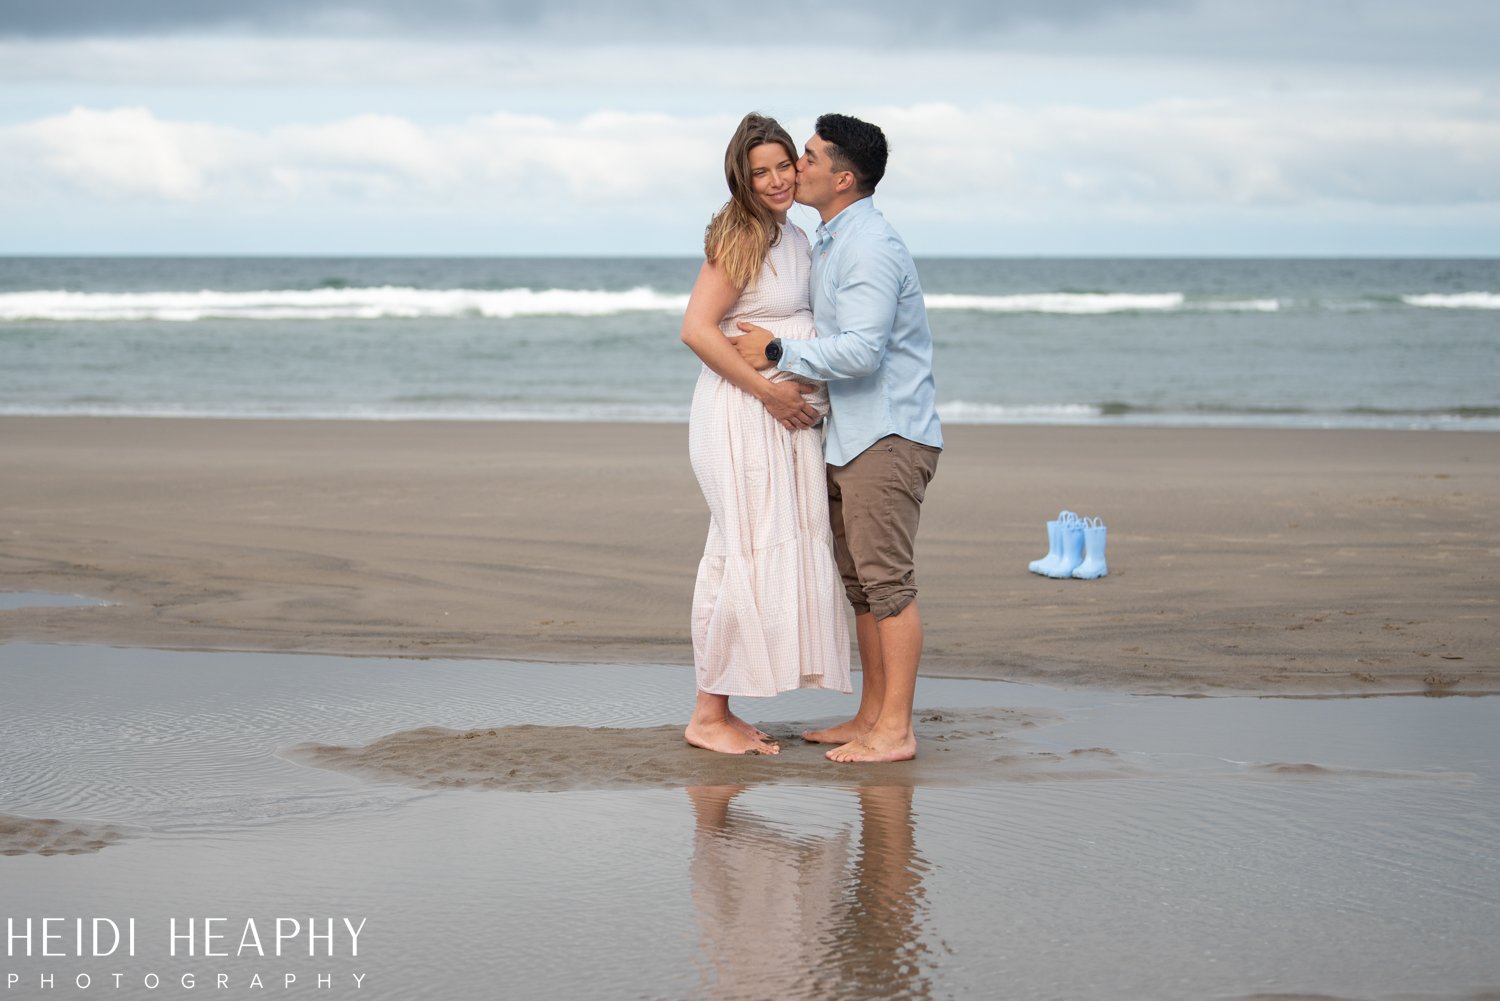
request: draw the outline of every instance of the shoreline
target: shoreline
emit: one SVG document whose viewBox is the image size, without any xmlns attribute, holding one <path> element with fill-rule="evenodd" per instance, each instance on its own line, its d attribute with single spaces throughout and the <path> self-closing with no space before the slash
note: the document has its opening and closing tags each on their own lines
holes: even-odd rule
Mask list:
<svg viewBox="0 0 1500 1001">
<path fill-rule="evenodd" d="M 1076 694 L 1095 692 L 1117 695 L 1189 700 L 1241 698 L 1301 701 L 1424 698 L 1483 699 L 1500 695 L 1500 683 L 1489 670 L 1474 679 L 1475 687 L 1459 686 L 1467 679 L 1447 677 L 1444 683 L 1425 682 L 1412 689 L 1369 688 L 1329 690 L 1292 688 L 1273 690 L 1214 685 L 1210 688 L 1181 690 L 1123 687 L 1103 683 L 1071 682 L 1040 674 L 1016 673 L 999 677 L 979 669 L 970 671 L 934 669 L 924 659 L 919 676 L 936 680 L 990 682 Z M 336 657 L 353 660 L 385 660 L 425 662 L 513 664 L 540 667 L 628 668 L 641 667 L 693 668 L 691 662 L 627 660 L 624 656 L 601 659 L 583 660 L 562 655 L 534 654 L 526 656 L 453 653 L 379 653 L 362 650 L 279 648 L 193 644 L 127 643 L 62 638 L 38 640 L 0 632 L 0 652 L 8 645 L 37 645 L 88 650 L 104 648 L 173 654 L 232 654 Z M 736 705 L 764 703 L 785 693 L 763 699 L 741 695 Z M 862 674 L 856 656 L 851 669 L 854 676 Z M 824 723 L 837 722 L 832 715 Z"/>
<path fill-rule="evenodd" d="M 1270 420 L 1265 414 L 1226 412 L 1212 414 L 1144 410 L 1116 403 L 1021 406 L 1028 416 L 975 416 L 974 411 L 989 411 L 994 405 L 958 403 L 938 408 L 944 428 L 971 427 L 1004 429 L 1031 428 L 1113 430 L 1394 432 L 1500 434 L 1500 408 L 1462 407 L 1390 413 L 1308 411 L 1282 414 L 1280 420 Z M 280 424 L 287 423 L 540 425 L 545 424 L 623 424 L 686 428 L 689 416 L 685 410 L 669 412 L 653 406 L 632 410 L 605 406 L 596 411 L 554 412 L 517 409 L 469 413 L 426 411 L 375 413 L 316 412 L 291 414 L 223 411 L 27 412 L 0 413 L 0 420 L 189 421 Z M 1089 412 L 1075 417 L 1073 411 Z"/>
<path fill-rule="evenodd" d="M 117 603 L 106 607 L 30 608 L 0 613 L 0 640 L 144 647 L 547 662 L 691 664 L 687 608 L 708 517 L 686 458 L 686 424 L 233 420 L 178 418 L 0 417 L 0 537 L 0 590 L 75 592 Z M 944 428 L 949 443 L 930 493 L 917 546 L 926 641 L 923 674 L 1174 695 L 1482 694 L 1500 692 L 1495 557 L 1500 555 L 1500 437 L 1408 431 L 956 424 Z M 1025 572 L 1045 548 L 1044 522 L 1065 507 L 1109 524 L 1109 576 L 1099 581 L 1050 581 Z"/>
</svg>

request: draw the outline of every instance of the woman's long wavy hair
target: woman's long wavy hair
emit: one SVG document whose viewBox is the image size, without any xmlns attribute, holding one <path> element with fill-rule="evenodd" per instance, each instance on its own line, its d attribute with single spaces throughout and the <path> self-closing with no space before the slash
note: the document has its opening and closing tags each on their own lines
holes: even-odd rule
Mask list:
<svg viewBox="0 0 1500 1001">
<path fill-rule="evenodd" d="M 706 228 L 704 246 L 707 260 L 717 264 L 736 287 L 743 289 L 752 285 L 759 274 L 768 250 L 780 239 L 780 231 L 773 215 L 754 193 L 750 173 L 750 151 L 769 142 L 780 144 L 794 162 L 797 156 L 795 144 L 784 128 L 773 119 L 753 112 L 743 118 L 727 146 L 725 157 L 725 174 L 731 198 L 714 216 Z"/>
</svg>

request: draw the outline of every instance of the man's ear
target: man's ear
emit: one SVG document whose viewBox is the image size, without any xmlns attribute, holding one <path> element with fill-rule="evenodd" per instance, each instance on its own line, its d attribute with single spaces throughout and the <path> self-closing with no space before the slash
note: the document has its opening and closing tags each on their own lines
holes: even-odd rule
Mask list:
<svg viewBox="0 0 1500 1001">
<path fill-rule="evenodd" d="M 841 194 L 855 186 L 856 180 L 852 171 L 841 171 L 838 178 L 835 183 L 835 188 L 837 193 Z"/>
</svg>

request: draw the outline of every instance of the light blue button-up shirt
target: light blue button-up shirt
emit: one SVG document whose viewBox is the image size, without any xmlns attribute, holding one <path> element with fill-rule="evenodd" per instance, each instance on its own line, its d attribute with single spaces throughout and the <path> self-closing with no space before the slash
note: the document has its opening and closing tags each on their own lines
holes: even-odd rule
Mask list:
<svg viewBox="0 0 1500 1001">
<path fill-rule="evenodd" d="M 933 344 L 916 267 L 903 241 L 867 197 L 853 203 L 817 229 L 819 239 L 813 250 L 811 300 L 818 336 L 815 340 L 783 340 L 779 368 L 806 378 L 828 382 L 831 412 L 827 420 L 825 460 L 833 466 L 845 465 L 878 440 L 892 434 L 941 449 L 943 445 L 932 372 Z"/>
</svg>

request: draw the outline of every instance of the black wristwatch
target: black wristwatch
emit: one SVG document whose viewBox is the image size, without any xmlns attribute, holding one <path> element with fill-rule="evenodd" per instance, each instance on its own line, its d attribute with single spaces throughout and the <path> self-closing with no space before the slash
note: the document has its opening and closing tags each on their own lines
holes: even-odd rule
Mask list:
<svg viewBox="0 0 1500 1001">
<path fill-rule="evenodd" d="M 765 357 L 774 365 L 778 363 L 782 356 L 782 344 L 780 338 L 774 338 L 767 343 L 764 350 Z"/>
</svg>

